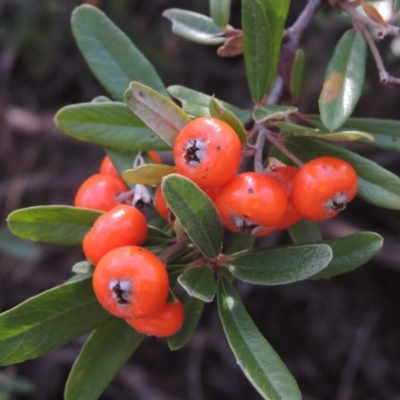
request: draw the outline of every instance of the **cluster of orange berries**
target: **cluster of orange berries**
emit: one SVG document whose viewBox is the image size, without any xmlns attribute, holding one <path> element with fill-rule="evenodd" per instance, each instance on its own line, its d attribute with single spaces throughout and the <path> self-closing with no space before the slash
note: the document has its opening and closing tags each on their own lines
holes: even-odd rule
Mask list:
<svg viewBox="0 0 400 400">
<path fill-rule="evenodd" d="M 292 166 L 282 165 L 266 168 L 263 173 L 251 172 L 236 174 L 242 157 L 242 145 L 236 132 L 225 122 L 215 118 L 203 117 L 193 120 L 185 126 L 176 139 L 174 146 L 174 160 L 178 173 L 192 180 L 208 195 L 215 205 L 223 225 L 231 231 L 251 234 L 257 236 L 263 236 L 275 231 L 287 228 L 303 218 L 313 221 L 319 221 L 334 217 L 355 196 L 358 187 L 357 174 L 351 165 L 345 161 L 334 157 L 325 156 L 314 159 L 300 168 Z M 173 217 L 158 187 L 155 198 L 155 203 L 158 210 L 172 225 Z"/>
<path fill-rule="evenodd" d="M 93 289 L 98 300 L 103 307 L 116 317 L 123 318 L 135 329 L 140 333 L 162 337 L 170 336 L 179 330 L 183 324 L 184 314 L 183 306 L 180 300 L 175 297 L 173 302 L 168 302 L 169 293 L 169 278 L 164 263 L 150 251 L 141 246 L 146 240 L 148 229 L 146 218 L 138 208 L 127 204 L 120 204 L 118 196 L 129 191 L 109 157 L 105 157 L 101 165 L 99 173 L 91 176 L 80 186 L 75 199 L 75 206 L 96 209 L 104 212 L 96 221 L 91 229 L 85 236 L 83 242 L 83 250 L 87 258 L 95 267 L 93 278 Z M 154 162 L 160 162 L 157 153 L 150 154 Z"/>
</svg>

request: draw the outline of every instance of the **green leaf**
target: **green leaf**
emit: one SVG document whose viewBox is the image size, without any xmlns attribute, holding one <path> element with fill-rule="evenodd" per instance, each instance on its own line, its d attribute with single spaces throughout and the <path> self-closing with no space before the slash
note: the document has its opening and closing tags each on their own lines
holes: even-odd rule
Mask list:
<svg viewBox="0 0 400 400">
<path fill-rule="evenodd" d="M 333 258 L 326 268 L 311 277 L 311 279 L 327 278 L 348 272 L 353 270 L 364 264 L 382 248 L 383 244 L 383 238 L 375 232 L 361 232 L 336 239 L 329 240 L 323 242 L 331 247 L 333 254 Z"/>
<path fill-rule="evenodd" d="M 276 125 L 283 130 L 291 133 L 297 136 L 309 136 L 314 137 L 320 139 L 334 141 L 349 141 L 358 140 L 364 138 L 374 142 L 374 138 L 371 134 L 354 130 L 346 130 L 340 129 L 339 131 L 331 132 L 324 129 L 315 128 L 284 122 L 280 122 Z"/>
<path fill-rule="evenodd" d="M 174 214 L 180 222 L 188 235 L 205 257 L 212 259 L 219 255 L 222 245 L 222 229 L 218 213 L 214 205 L 209 198 L 198 186 L 188 179 L 177 174 L 171 174 L 163 179 L 162 186 L 162 191 L 165 199 Z"/>
<path fill-rule="evenodd" d="M 301 394 L 293 377 L 283 362 L 271 346 L 262 335 L 246 311 L 240 298 L 230 283 L 226 279 L 222 278 L 218 282 L 218 304 L 219 312 L 223 327 L 229 344 L 237 360 L 238 365 L 240 366 L 248 379 L 264 399 L 275 400 L 301 400 Z"/>
<path fill-rule="evenodd" d="M 376 163 L 348 150 L 318 140 L 307 138 L 287 138 L 285 141 L 285 146 L 304 161 L 310 160 L 318 156 L 327 155 L 334 156 L 346 160 L 353 166 L 357 173 L 359 186 L 357 194 L 366 201 L 377 206 L 396 210 L 400 210 L 400 178 L 394 174 L 388 171 Z"/>
<path fill-rule="evenodd" d="M 242 0 L 242 26 L 243 34 L 244 56 L 247 79 L 251 94 L 255 103 L 261 103 L 270 87 L 276 72 L 271 69 L 273 61 L 272 62 L 271 32 L 271 28 L 263 8 L 259 0 Z"/>
<path fill-rule="evenodd" d="M 301 244 L 314 242 L 318 242 L 322 241 L 322 235 L 319 228 L 318 224 L 314 222 L 308 221 L 303 219 L 288 228 L 289 233 L 292 240 L 294 244 Z"/>
<path fill-rule="evenodd" d="M 83 103 L 64 107 L 58 111 L 55 117 L 56 126 L 66 134 L 80 140 L 95 143 L 107 147 L 128 151 L 167 150 L 171 149 L 166 144 L 135 115 L 134 115 L 124 103 L 116 102 L 106 102 L 102 103 Z"/>
<path fill-rule="evenodd" d="M 303 78 L 305 61 L 305 57 L 304 52 L 301 48 L 296 51 L 295 57 L 292 68 L 290 79 L 290 88 L 292 99 L 295 103 L 298 102 L 301 92 L 303 82 Z"/>
<path fill-rule="evenodd" d="M 89 338 L 75 362 L 70 373 L 66 384 L 65 393 L 65 400 L 95 400 L 99 398 L 102 393 L 135 351 L 141 342 L 142 336 L 138 333 L 122 319 L 115 318 L 106 324 L 96 329 Z"/>
<path fill-rule="evenodd" d="M 223 28 L 227 26 L 229 22 L 230 14 L 231 0 L 209 0 L 210 10 L 210 15 L 215 25 L 219 27 Z"/>
<path fill-rule="evenodd" d="M 148 225 L 148 232 L 145 243 L 144 244 L 145 247 L 159 245 L 164 245 L 169 242 L 173 239 L 173 236 L 158 228 L 150 225 Z"/>
<path fill-rule="evenodd" d="M 338 42 L 331 60 L 328 65 L 322 90 L 319 100 L 319 106 L 322 122 L 328 129 L 332 131 L 342 126 L 351 114 L 355 107 L 361 94 L 365 76 L 366 58 L 366 43 L 361 33 L 353 29 L 347 31 Z"/>
<path fill-rule="evenodd" d="M 116 99 L 123 101 L 124 97 L 124 93 L 131 81 L 140 81 L 161 93 L 167 95 L 164 85 L 153 66 L 137 48 L 125 34 L 116 27 L 104 13 L 97 8 L 89 5 L 83 5 L 76 8 L 72 15 L 72 30 L 79 48 L 92 72 L 109 93 Z"/>
<path fill-rule="evenodd" d="M 247 133 L 245 128 L 239 119 L 230 111 L 223 107 L 222 103 L 221 103 L 214 98 L 212 98 L 209 105 L 210 115 L 215 118 L 217 118 L 229 124 L 235 131 L 240 139 L 241 143 L 247 143 Z"/>
<path fill-rule="evenodd" d="M 125 94 L 125 99 L 128 106 L 132 111 L 166 143 L 172 148 L 175 140 L 177 136 L 182 129 L 190 120 L 189 116 L 171 100 L 167 98 L 150 88 L 138 82 L 132 82 Z"/>
<path fill-rule="evenodd" d="M 254 247 L 255 242 L 257 238 L 257 237 L 252 235 L 240 233 L 232 232 L 229 238 L 229 240 L 226 251 L 223 253 L 227 254 L 231 254 L 247 249 Z"/>
<path fill-rule="evenodd" d="M 68 206 L 36 206 L 17 210 L 11 213 L 7 218 L 10 231 L 16 235 L 26 239 L 51 243 L 70 245 L 80 245 L 84 237 L 96 220 L 102 213 L 98 211 Z"/>
<path fill-rule="evenodd" d="M 211 116 L 209 108 L 209 104 L 213 97 L 186 87 L 177 85 L 173 86 L 169 86 L 167 89 L 172 96 L 180 101 L 184 110 L 189 114 L 195 117 L 207 116 Z M 251 119 L 251 110 L 243 110 L 229 103 L 216 99 L 226 109 L 231 112 L 244 124 L 248 123 Z"/>
<path fill-rule="evenodd" d="M 328 265 L 332 258 L 332 252 L 329 246 L 325 244 L 306 244 L 302 245 L 295 245 L 272 248 L 259 248 L 246 250 L 231 255 L 227 262 L 229 269 L 234 276 L 245 281 L 257 284 L 270 285 L 286 284 L 305 279 L 324 269 Z"/>
<path fill-rule="evenodd" d="M 5 228 L 0 228 L 0 253 L 6 254 L 13 257 L 24 260 L 29 260 L 33 261 L 39 259 L 43 253 L 42 249 L 40 248 L 38 244 L 29 241 L 15 236 L 11 233 Z"/>
<path fill-rule="evenodd" d="M 91 278 L 71 283 L 64 284 L 44 292 L 37 296 L 31 298 L 12 309 L 0 315 L 0 355 L 1 365 L 13 364 L 38 357 L 57 349 L 108 321 L 112 316 L 100 306 L 93 292 Z"/>
<path fill-rule="evenodd" d="M 177 35 L 194 42 L 206 45 L 215 45 L 224 43 L 225 39 L 223 30 L 214 23 L 212 19 L 204 15 L 194 12 L 175 8 L 171 8 L 163 12 L 162 15 L 171 21 L 172 25 L 172 31 Z"/>
<path fill-rule="evenodd" d="M 253 115 L 254 120 L 258 123 L 271 120 L 285 120 L 288 115 L 292 113 L 297 112 L 297 107 L 268 104 L 254 110 Z"/>
<path fill-rule="evenodd" d="M 211 269 L 206 266 L 200 266 L 202 267 L 191 268 L 186 270 L 183 274 L 179 276 L 178 281 L 180 284 L 186 291 L 189 295 L 205 302 L 211 302 L 215 296 L 216 286 L 215 278 L 213 273 Z"/>
<path fill-rule="evenodd" d="M 134 151 L 115 149 L 105 147 L 105 151 L 111 160 L 113 164 L 119 173 L 122 178 L 122 172 L 128 169 L 132 168 L 135 160 L 138 155 L 138 152 Z"/>
<path fill-rule="evenodd" d="M 185 319 L 182 327 L 177 333 L 173 335 L 168 338 L 168 345 L 171 350 L 177 350 L 183 347 L 190 339 L 195 329 L 202 314 L 204 306 L 204 302 L 196 298 L 190 296 L 186 293 L 183 294 L 182 301 L 184 308 Z"/>
<path fill-rule="evenodd" d="M 123 179 L 127 182 L 132 184 L 153 185 L 159 184 L 164 176 L 165 176 L 176 171 L 176 167 L 168 165 L 162 164 L 145 164 L 139 166 L 134 169 L 125 170 L 123 174 Z"/>
</svg>

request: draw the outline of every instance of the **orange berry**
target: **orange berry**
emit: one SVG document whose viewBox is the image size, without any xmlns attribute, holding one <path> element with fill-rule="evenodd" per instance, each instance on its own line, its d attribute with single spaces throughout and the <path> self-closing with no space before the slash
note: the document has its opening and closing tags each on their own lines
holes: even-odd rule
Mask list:
<svg viewBox="0 0 400 400">
<path fill-rule="evenodd" d="M 162 161 L 159 155 L 154 151 L 148 151 L 148 154 L 152 161 L 157 164 L 161 164 L 162 162 Z"/>
<path fill-rule="evenodd" d="M 177 173 L 181 174 L 187 177 L 197 184 L 202 189 L 215 187 L 224 185 L 232 179 L 235 175 L 241 159 L 241 143 L 238 136 L 231 126 L 219 119 L 207 117 L 201 117 L 193 120 L 185 126 L 179 134 L 174 145 L 174 159 L 177 169 Z"/>
<path fill-rule="evenodd" d="M 119 178 L 110 175 L 100 174 L 94 174 L 84 181 L 78 190 L 75 197 L 74 204 L 77 207 L 81 207 L 94 209 L 102 211 L 108 211 L 119 204 L 117 197 L 120 194 L 129 190 L 125 183 Z"/>
<path fill-rule="evenodd" d="M 83 242 L 83 250 L 89 261 L 96 265 L 104 255 L 115 248 L 127 245 L 142 245 L 146 238 L 148 230 L 146 218 L 136 207 L 120 204 L 109 211 L 103 214 L 98 218 L 89 232 L 85 236 Z"/>
<path fill-rule="evenodd" d="M 174 303 L 167 303 L 159 310 L 147 317 L 138 319 L 136 318 L 131 318 L 125 320 L 137 331 L 144 334 L 160 337 L 167 337 L 172 335 L 178 331 L 182 327 L 184 319 L 184 309 L 181 301 L 177 299 Z"/>
<path fill-rule="evenodd" d="M 121 179 L 120 175 L 109 157 L 110 156 L 105 156 L 102 161 L 102 162 L 100 166 L 100 174 L 104 174 L 113 176 L 119 179 Z"/>
<path fill-rule="evenodd" d="M 334 217 L 337 213 L 345 208 L 346 204 L 354 198 L 356 194 L 358 186 L 357 175 L 353 167 L 347 162 L 336 157 L 324 156 L 315 159 L 309 162 L 302 167 L 296 176 L 293 183 L 291 198 L 294 206 L 303 217 L 312 221 L 316 221 L 325 220 Z"/>
<path fill-rule="evenodd" d="M 165 266 L 162 261 L 147 249 L 137 246 L 123 246 L 112 250 L 102 257 L 94 270 L 93 279 L 93 288 L 97 298 L 101 305 L 108 311 L 115 316 L 123 318 L 139 318 L 149 316 L 165 305 L 169 292 L 169 279 Z"/>
<path fill-rule="evenodd" d="M 215 205 L 218 211 L 223 225 L 227 228 L 235 232 L 240 232 L 260 236 L 266 235 L 274 231 L 279 223 L 286 213 L 288 202 L 286 195 L 280 184 L 271 178 L 261 174 L 253 172 L 246 172 L 236 176 L 227 184 L 220 189 L 215 201 Z"/>
<path fill-rule="evenodd" d="M 155 206 L 157 210 L 162 217 L 167 220 L 170 225 L 173 226 L 176 218 L 168 206 L 163 195 L 161 188 L 161 186 L 158 186 L 156 190 L 154 200 Z"/>
</svg>

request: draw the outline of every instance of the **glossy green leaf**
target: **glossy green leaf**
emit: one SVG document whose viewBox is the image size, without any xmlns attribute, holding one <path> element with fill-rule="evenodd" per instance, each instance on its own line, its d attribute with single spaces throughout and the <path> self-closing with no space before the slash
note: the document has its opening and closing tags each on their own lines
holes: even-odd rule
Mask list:
<svg viewBox="0 0 400 400">
<path fill-rule="evenodd" d="M 227 254 L 231 254 L 236 253 L 243 250 L 248 249 L 253 247 L 257 238 L 257 237 L 252 235 L 240 233 L 232 232 L 229 238 L 229 240 L 226 251 L 223 253 Z"/>
<path fill-rule="evenodd" d="M 96 220 L 102 213 L 98 211 L 68 206 L 38 206 L 17 210 L 11 213 L 7 218 L 10 231 L 22 238 L 50 243 L 69 245 L 80 245 L 84 237 Z"/>
<path fill-rule="evenodd" d="M 212 19 L 204 15 L 194 12 L 186 10 L 174 8 L 165 10 L 162 15 L 171 21 L 172 25 L 172 31 L 177 35 L 194 42 L 206 45 L 214 45 L 221 44 L 226 40 L 224 36 L 224 31 L 214 23 Z"/>
<path fill-rule="evenodd" d="M 180 222 L 187 234 L 204 256 L 211 259 L 216 257 L 220 253 L 222 245 L 222 229 L 218 213 L 214 205 L 206 194 L 196 185 L 188 179 L 177 174 L 171 174 L 163 179 L 162 186 L 162 191 L 165 199 L 174 214 Z"/>
<path fill-rule="evenodd" d="M 247 133 L 245 128 L 241 122 L 232 112 L 225 108 L 219 101 L 214 98 L 212 98 L 209 104 L 210 115 L 215 118 L 217 118 L 229 124 L 235 131 L 239 137 L 241 143 L 247 143 Z"/>
<path fill-rule="evenodd" d="M 169 148 L 159 137 L 140 120 L 137 116 L 133 114 L 125 104 L 120 102 L 106 102 L 102 103 L 83 103 L 75 105 L 66 106 L 58 111 L 55 117 L 56 126 L 66 134 L 80 140 L 91 142 L 107 147 L 119 149 L 123 151 L 127 151 L 168 150 Z"/>
<path fill-rule="evenodd" d="M 164 245 L 172 240 L 173 240 L 173 236 L 158 228 L 150 225 L 148 225 L 148 232 L 145 243 L 144 244 L 145 247 L 159 245 Z"/>
<path fill-rule="evenodd" d="M 328 65 L 322 90 L 319 100 L 319 106 L 322 122 L 328 129 L 332 131 L 342 126 L 351 114 L 355 107 L 361 94 L 365 76 L 366 58 L 366 43 L 361 33 L 353 29 L 347 31 L 341 38 L 336 46 L 333 56 Z"/>
<path fill-rule="evenodd" d="M 319 242 L 323 240 L 318 224 L 314 222 L 308 221 L 303 219 L 288 228 L 289 233 L 292 240 L 294 244 L 301 244 L 315 242 Z"/>
<path fill-rule="evenodd" d="M 195 329 L 202 314 L 204 306 L 204 302 L 196 298 L 190 296 L 186 293 L 183 294 L 182 301 L 184 308 L 185 319 L 182 328 L 176 333 L 168 338 L 168 345 L 171 350 L 177 350 L 183 347 L 190 339 Z"/>
<path fill-rule="evenodd" d="M 383 238 L 375 232 L 361 232 L 336 239 L 325 241 L 323 243 L 327 244 L 331 247 L 333 254 L 332 260 L 326 268 L 318 273 L 312 276 L 311 279 L 327 278 L 351 271 L 366 263 L 371 258 L 383 247 Z"/>
<path fill-rule="evenodd" d="M 400 178 L 382 167 L 378 164 L 351 151 L 318 140 L 307 138 L 287 138 L 284 145 L 305 162 L 319 156 L 326 155 L 334 156 L 348 161 L 356 170 L 358 177 L 359 186 L 357 195 L 366 201 L 377 206 L 396 210 L 400 210 Z"/>
<path fill-rule="evenodd" d="M 229 344 L 236 358 L 238 364 L 242 369 L 248 379 L 264 399 L 273 400 L 301 400 L 302 397 L 295 380 L 281 359 L 260 332 L 247 312 L 239 296 L 232 286 L 225 278 L 221 278 L 218 283 L 218 305 L 221 321 Z"/>
<path fill-rule="evenodd" d="M 244 56 L 247 79 L 251 95 L 256 103 L 261 103 L 270 87 L 276 72 L 271 69 L 272 65 L 271 28 L 266 15 L 262 6 L 260 0 L 242 0 L 242 26 L 243 34 Z"/>
<path fill-rule="evenodd" d="M 141 342 L 143 336 L 138 333 L 122 319 L 115 318 L 106 324 L 98 328 L 92 333 L 75 362 L 69 375 L 66 385 L 64 397 L 65 400 L 97 400 L 103 392 L 137 348 Z"/>
<path fill-rule="evenodd" d="M 134 169 L 125 170 L 123 173 L 123 179 L 127 182 L 132 184 L 153 185 L 159 184 L 164 176 L 165 176 L 176 171 L 176 167 L 168 165 L 162 164 L 144 164 Z"/>
<path fill-rule="evenodd" d="M 4 228 L 0 228 L 0 254 L 2 253 L 18 259 L 35 261 L 39 259 L 43 253 L 42 248 L 36 243 L 21 238 L 14 235 L 8 229 Z"/>
<path fill-rule="evenodd" d="M 299 99 L 301 92 L 303 82 L 303 78 L 305 61 L 305 57 L 303 49 L 298 49 L 296 52 L 291 73 L 290 80 L 290 89 L 292 97 L 292 100 L 296 103 Z"/>
<path fill-rule="evenodd" d="M 339 131 L 331 132 L 324 129 L 315 128 L 284 122 L 277 123 L 278 127 L 285 131 L 293 134 L 299 136 L 309 136 L 314 137 L 320 139 L 334 141 L 350 141 L 362 139 L 374 140 L 374 136 L 368 133 L 355 130 L 348 130 L 340 129 Z"/>
<path fill-rule="evenodd" d="M 245 250 L 241 252 L 231 255 L 227 262 L 229 269 L 234 276 L 245 281 L 257 284 L 268 285 L 274 285 L 290 283 L 305 279 L 324 269 L 332 259 L 332 251 L 328 245 L 322 244 L 305 244 L 271 248 L 260 248 Z"/>
<path fill-rule="evenodd" d="M 175 98 L 180 101 L 183 109 L 189 114 L 196 117 L 206 116 L 210 116 L 209 104 L 213 97 L 197 91 L 177 85 L 167 87 L 168 92 Z M 218 99 L 215 99 L 226 109 L 231 112 L 244 124 L 248 123 L 251 119 L 251 110 L 243 110 L 231 104 Z"/>
<path fill-rule="evenodd" d="M 132 82 L 125 94 L 125 99 L 129 108 L 167 144 L 172 147 L 177 136 L 182 129 L 190 120 L 189 116 L 179 107 L 173 101 L 150 88 L 138 82 Z"/>
<path fill-rule="evenodd" d="M 216 288 L 216 284 L 214 274 L 210 268 L 206 266 L 200 266 L 202 267 L 191 268 L 186 270 L 183 274 L 179 276 L 178 281 L 180 284 L 186 291 L 189 295 L 205 302 L 211 302 L 215 295 Z"/>
<path fill-rule="evenodd" d="M 64 284 L 44 292 L 37 296 L 31 298 L 10 310 L 0 315 L 0 365 L 6 365 L 13 364 L 38 357 L 57 349 L 108 321 L 112 316 L 100 306 L 93 292 L 92 285 L 92 280 L 90 278 L 71 283 Z"/>
<path fill-rule="evenodd" d="M 254 110 L 253 115 L 254 120 L 259 123 L 270 120 L 283 120 L 290 114 L 297 111 L 297 107 L 268 104 Z"/>
<path fill-rule="evenodd" d="M 76 8 L 73 13 L 71 22 L 72 26 L 72 30 L 79 48 L 92 72 L 109 93 L 116 99 L 124 101 L 124 93 L 131 81 L 140 81 L 161 93 L 167 95 L 164 85 L 153 66 L 124 33 L 117 28 L 105 14 L 97 8 L 89 5 L 83 5 Z"/>
<path fill-rule="evenodd" d="M 231 0 L 209 0 L 210 11 L 210 15 L 215 25 L 219 27 L 223 28 L 228 25 L 229 21 L 230 15 Z"/>
</svg>

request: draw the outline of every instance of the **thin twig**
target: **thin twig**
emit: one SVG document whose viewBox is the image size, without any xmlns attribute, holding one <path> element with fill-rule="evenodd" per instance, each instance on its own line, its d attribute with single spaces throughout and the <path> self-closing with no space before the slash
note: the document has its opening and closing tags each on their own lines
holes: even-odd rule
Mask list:
<svg viewBox="0 0 400 400">
<path fill-rule="evenodd" d="M 256 151 L 255 155 L 254 156 L 254 171 L 258 173 L 262 173 L 264 169 L 263 166 L 263 151 L 266 139 L 265 130 L 264 128 L 263 128 L 259 130 L 259 131 L 255 145 Z"/>
<path fill-rule="evenodd" d="M 179 240 L 170 246 L 164 251 L 160 254 L 159 253 L 158 258 L 162 260 L 165 264 L 167 262 L 168 258 L 179 250 L 187 246 L 191 243 L 191 239 L 182 239 L 184 240 Z"/>
</svg>

